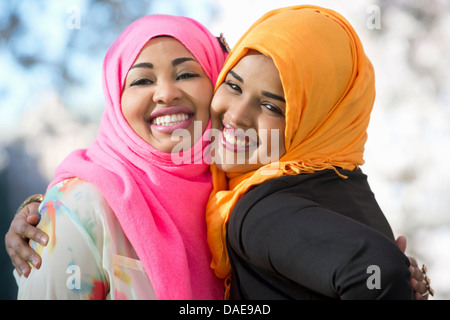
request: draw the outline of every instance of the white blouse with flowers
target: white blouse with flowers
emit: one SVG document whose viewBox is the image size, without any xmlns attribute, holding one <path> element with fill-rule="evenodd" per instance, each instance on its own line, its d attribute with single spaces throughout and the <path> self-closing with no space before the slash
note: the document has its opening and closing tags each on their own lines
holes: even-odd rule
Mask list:
<svg viewBox="0 0 450 320">
<path fill-rule="evenodd" d="M 49 241 L 46 247 L 32 241 L 31 245 L 42 258 L 42 264 L 39 270 L 33 268 L 28 278 L 21 277 L 14 271 L 19 288 L 18 299 L 156 299 L 155 293 L 148 277 L 132 246 L 125 235 L 113 211 L 95 186 L 78 178 L 73 178 L 64 181 L 52 187 L 47 193 L 40 207 L 41 220 L 38 227 L 49 235 Z"/>
</svg>

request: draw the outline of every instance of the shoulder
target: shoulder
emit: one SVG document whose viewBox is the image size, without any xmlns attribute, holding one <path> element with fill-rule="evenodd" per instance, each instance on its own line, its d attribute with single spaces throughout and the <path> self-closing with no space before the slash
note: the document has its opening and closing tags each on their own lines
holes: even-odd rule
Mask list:
<svg viewBox="0 0 450 320">
<path fill-rule="evenodd" d="M 105 199 L 97 188 L 92 184 L 78 178 L 72 178 L 63 181 L 51 187 L 47 192 L 44 200 L 40 208 L 40 212 L 51 216 L 53 214 L 55 219 L 62 219 L 69 220 L 97 246 L 101 245 L 105 227 L 105 216 L 112 213 L 112 210 Z"/>
<path fill-rule="evenodd" d="M 111 210 L 106 200 L 98 189 L 93 184 L 78 178 L 70 178 L 72 179 L 67 179 L 55 185 L 48 190 L 43 201 L 43 205 L 50 202 L 57 202 L 69 209 L 75 214 L 82 219 L 97 212 L 107 211 Z"/>
<path fill-rule="evenodd" d="M 233 211 L 233 216 L 250 213 L 249 212 L 261 214 L 269 214 L 273 211 L 280 211 L 282 207 L 285 210 L 294 206 L 298 208 L 311 205 L 311 203 L 306 196 L 312 183 L 316 183 L 317 178 L 310 175 L 297 175 L 293 176 L 285 176 L 267 181 L 262 184 L 255 187 L 246 193 L 237 203 Z"/>
<path fill-rule="evenodd" d="M 319 206 L 317 203 L 305 197 L 302 193 L 295 189 L 299 179 L 304 181 L 304 177 L 296 176 L 283 177 L 267 181 L 246 193 L 236 204 L 230 216 L 227 233 L 230 240 L 239 242 L 244 230 L 252 230 L 252 234 L 258 234 L 263 235 L 270 229 L 274 230 L 275 226 L 289 222 L 293 215 L 298 213 L 305 209 Z"/>
<path fill-rule="evenodd" d="M 300 209 L 305 206 L 318 205 L 323 206 L 329 209 L 339 211 L 344 207 L 354 207 L 350 204 L 356 199 L 364 202 L 375 203 L 373 194 L 367 182 L 367 177 L 360 169 L 353 171 L 339 170 L 339 173 L 348 177 L 345 179 L 338 175 L 335 171 L 331 170 L 324 170 L 309 174 L 291 175 L 281 177 L 267 181 L 262 184 L 255 187 L 248 192 L 240 199 L 235 207 L 235 211 L 247 211 L 256 207 L 260 209 L 262 208 L 273 209 L 277 211 L 281 208 L 295 208 Z"/>
<path fill-rule="evenodd" d="M 79 178 L 70 178 L 72 179 L 67 179 L 51 187 L 46 193 L 44 201 L 59 201 L 72 208 L 82 208 L 86 206 L 92 207 L 93 206 L 98 206 L 102 207 L 108 204 L 98 189 L 92 184 Z"/>
<path fill-rule="evenodd" d="M 361 192 L 356 185 L 361 189 L 365 189 L 366 177 L 360 170 L 354 172 L 346 171 L 339 172 L 349 177 L 344 179 L 336 174 L 335 170 L 324 170 L 310 174 L 306 174 L 285 176 L 267 181 L 262 184 L 255 187 L 245 194 L 237 203 L 234 208 L 230 218 L 229 229 L 241 230 L 243 223 L 249 225 L 250 223 L 265 224 L 276 224 L 293 218 L 293 213 L 298 214 L 306 210 L 329 210 L 339 212 L 358 207 L 353 204 L 350 195 L 353 193 L 358 193 L 360 198 L 367 200 L 367 197 L 361 197 Z"/>
</svg>

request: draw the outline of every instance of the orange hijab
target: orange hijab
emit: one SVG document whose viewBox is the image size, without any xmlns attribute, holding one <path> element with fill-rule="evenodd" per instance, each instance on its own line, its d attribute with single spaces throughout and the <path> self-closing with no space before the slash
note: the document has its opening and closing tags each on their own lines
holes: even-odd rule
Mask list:
<svg viewBox="0 0 450 320">
<path fill-rule="evenodd" d="M 218 86 L 223 82 L 227 74 L 251 48 L 267 56 L 272 58 L 279 71 L 286 102 L 285 153 L 277 163 L 264 166 L 255 171 L 240 175 L 232 174 L 225 174 L 212 165 L 214 188 L 208 203 L 206 216 L 208 231 L 208 241 L 213 257 L 211 265 L 218 277 L 225 279 L 229 277 L 231 269 L 226 247 L 226 230 L 229 216 L 236 203 L 249 189 L 266 181 L 285 175 L 294 175 L 314 172 L 326 169 L 333 169 L 342 177 L 335 168 L 339 167 L 348 170 L 353 170 L 364 163 L 363 156 L 364 147 L 367 137 L 367 129 L 375 95 L 373 67 L 364 52 L 360 40 L 351 25 L 340 14 L 328 9 L 307 5 L 303 5 L 274 10 L 265 14 L 244 34 L 230 53 L 217 82 Z"/>
</svg>

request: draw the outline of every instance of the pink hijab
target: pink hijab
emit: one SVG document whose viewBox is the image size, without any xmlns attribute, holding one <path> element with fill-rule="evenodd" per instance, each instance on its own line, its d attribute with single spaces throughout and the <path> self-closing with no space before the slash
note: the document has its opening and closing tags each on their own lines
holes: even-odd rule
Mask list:
<svg viewBox="0 0 450 320">
<path fill-rule="evenodd" d="M 135 21 L 124 31 L 110 48 L 105 57 L 103 69 L 103 84 L 106 106 L 97 138 L 89 149 L 78 150 L 68 156 L 56 170 L 56 177 L 51 185 L 71 177 L 78 177 L 95 185 L 107 200 L 143 265 L 153 286 L 158 299 L 223 299 L 223 287 L 210 267 L 211 258 L 206 239 L 205 208 L 212 186 L 209 166 L 201 160 L 203 149 L 208 145 L 202 139 L 182 155 L 192 158 L 187 163 L 177 164 L 171 160 L 171 154 L 161 152 L 143 141 L 128 124 L 121 111 L 121 94 L 127 73 L 145 44 L 152 38 L 159 36 L 170 36 L 180 41 L 196 58 L 214 85 L 226 56 L 217 39 L 202 25 L 190 18 L 165 15 L 150 15 Z"/>
</svg>

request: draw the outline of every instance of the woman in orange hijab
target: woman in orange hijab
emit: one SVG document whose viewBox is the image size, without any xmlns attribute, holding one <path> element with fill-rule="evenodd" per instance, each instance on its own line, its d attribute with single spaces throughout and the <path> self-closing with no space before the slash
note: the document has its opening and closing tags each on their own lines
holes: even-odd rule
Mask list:
<svg viewBox="0 0 450 320">
<path fill-rule="evenodd" d="M 212 266 L 217 276 L 226 280 L 227 287 L 231 286 L 231 299 L 413 299 L 413 294 L 409 279 L 409 261 L 396 245 L 392 231 L 373 194 L 361 169 L 366 133 L 375 95 L 373 68 L 353 28 L 342 16 L 331 10 L 313 6 L 297 6 L 271 11 L 258 20 L 242 37 L 231 52 L 219 77 L 212 108 L 215 126 L 222 129 L 215 145 L 213 173 L 214 189 L 207 207 L 208 240 L 213 256 Z"/>
</svg>

